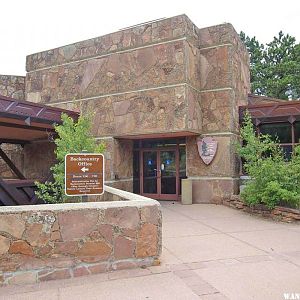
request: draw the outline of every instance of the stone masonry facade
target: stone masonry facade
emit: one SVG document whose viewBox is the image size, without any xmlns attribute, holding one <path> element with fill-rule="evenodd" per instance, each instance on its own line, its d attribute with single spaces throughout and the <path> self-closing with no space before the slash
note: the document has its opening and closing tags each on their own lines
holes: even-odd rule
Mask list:
<svg viewBox="0 0 300 300">
<path fill-rule="evenodd" d="M 233 143 L 237 140 L 239 123 L 238 106 L 247 104 L 248 94 L 250 90 L 249 67 L 249 56 L 238 35 L 231 24 L 226 24 L 200 29 L 185 15 L 178 16 L 136 26 L 103 36 L 27 56 L 26 63 L 26 81 L 25 94 L 26 100 L 68 109 L 80 109 L 81 113 L 93 112 L 93 133 L 96 139 L 106 143 L 106 184 L 132 191 L 132 153 L 133 142 L 130 136 L 138 136 L 144 138 L 152 134 L 185 136 L 189 133 L 186 143 L 186 174 L 193 182 L 193 202 L 221 202 L 224 197 L 238 192 L 239 162 L 234 151 Z M 197 139 L 207 136 L 214 137 L 218 142 L 218 152 L 213 162 L 207 167 L 200 159 L 197 148 Z"/>
<path fill-rule="evenodd" d="M 19 100 L 25 100 L 25 77 L 23 76 L 4 75 L 0 75 L 0 95 L 13 98 Z"/>
<path fill-rule="evenodd" d="M 27 206 L 12 208 L 7 207 L 1 210 L 0 215 L 0 285 L 33 283 L 56 279 L 68 278 L 116 270 L 148 266 L 159 264 L 159 256 L 161 252 L 161 213 L 159 205 L 156 201 L 121 201 L 106 203 L 92 203 Z"/>
</svg>

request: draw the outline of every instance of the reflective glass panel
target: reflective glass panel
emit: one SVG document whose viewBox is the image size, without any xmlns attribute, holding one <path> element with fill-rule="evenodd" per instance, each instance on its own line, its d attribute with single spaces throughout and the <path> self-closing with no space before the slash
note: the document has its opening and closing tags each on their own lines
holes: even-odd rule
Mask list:
<svg viewBox="0 0 300 300">
<path fill-rule="evenodd" d="M 289 123 L 274 123 L 272 124 L 266 124 L 260 125 L 260 132 L 263 134 L 268 134 L 274 138 L 274 140 L 277 138 L 280 144 L 281 143 L 292 143 L 292 131 L 291 124 Z"/>
<path fill-rule="evenodd" d="M 160 157 L 161 185 L 161 194 L 176 194 L 176 166 L 175 151 L 160 151 Z"/>
<path fill-rule="evenodd" d="M 157 152 L 155 151 L 145 151 L 147 152 L 143 152 L 143 192 L 146 193 L 156 194 L 157 192 Z"/>
<path fill-rule="evenodd" d="M 184 147 L 180 147 L 179 150 L 179 175 L 180 179 L 179 190 L 179 195 L 181 195 L 181 180 L 187 178 L 186 173 L 186 148 Z"/>
</svg>

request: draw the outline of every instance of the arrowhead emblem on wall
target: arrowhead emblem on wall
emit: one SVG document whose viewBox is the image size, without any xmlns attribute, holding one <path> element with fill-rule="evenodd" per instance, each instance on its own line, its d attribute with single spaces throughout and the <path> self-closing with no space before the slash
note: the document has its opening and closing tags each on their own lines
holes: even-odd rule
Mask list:
<svg viewBox="0 0 300 300">
<path fill-rule="evenodd" d="M 206 137 L 197 141 L 197 145 L 199 154 L 201 158 L 206 165 L 209 165 L 213 160 L 216 154 L 217 150 L 218 143 L 214 138 L 210 137 Z"/>
</svg>

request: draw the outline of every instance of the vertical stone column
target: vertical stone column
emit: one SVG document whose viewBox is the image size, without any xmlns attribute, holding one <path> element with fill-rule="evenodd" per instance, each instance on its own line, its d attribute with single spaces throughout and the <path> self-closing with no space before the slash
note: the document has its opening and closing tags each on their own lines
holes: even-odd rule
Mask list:
<svg viewBox="0 0 300 300">
<path fill-rule="evenodd" d="M 133 141 L 124 139 L 116 139 L 112 137 L 107 137 L 105 138 L 98 138 L 99 142 L 103 142 L 105 144 L 106 148 L 104 155 L 105 159 L 105 180 L 106 184 L 113 187 L 131 192 L 133 188 Z"/>
<path fill-rule="evenodd" d="M 197 138 L 187 138 L 187 173 L 188 177 L 193 179 L 193 202 L 197 203 L 206 202 L 220 203 L 224 197 L 238 193 L 239 165 L 239 160 L 235 153 L 235 148 L 234 144 L 238 141 L 238 131 L 239 125 L 238 106 L 247 103 L 247 96 L 250 90 L 249 63 L 249 59 L 247 51 L 231 24 L 224 24 L 202 29 L 198 31 L 199 38 L 200 58 L 200 103 L 202 115 L 202 133 L 200 137 L 210 136 L 217 140 L 218 144 L 218 149 L 215 158 L 209 166 L 205 165 L 199 156 L 197 146 Z"/>
</svg>

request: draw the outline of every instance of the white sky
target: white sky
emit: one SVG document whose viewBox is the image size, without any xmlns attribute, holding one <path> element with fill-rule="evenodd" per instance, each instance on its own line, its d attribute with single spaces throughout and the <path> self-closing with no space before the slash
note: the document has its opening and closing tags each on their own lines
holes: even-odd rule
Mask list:
<svg viewBox="0 0 300 300">
<path fill-rule="evenodd" d="M 246 1 L 230 0 L 125 0 L 39 0 L 3 0 L 0 4 L 0 74 L 19 75 L 25 75 L 25 59 L 26 55 L 49 49 L 116 31 L 125 27 L 164 17 L 170 17 L 184 13 L 200 28 L 227 22 L 232 23 L 237 32 L 243 31 L 250 36 L 256 36 L 260 42 L 265 43 L 270 41 L 281 30 L 294 36 L 300 42 L 300 0 L 250 0 Z"/>
</svg>

